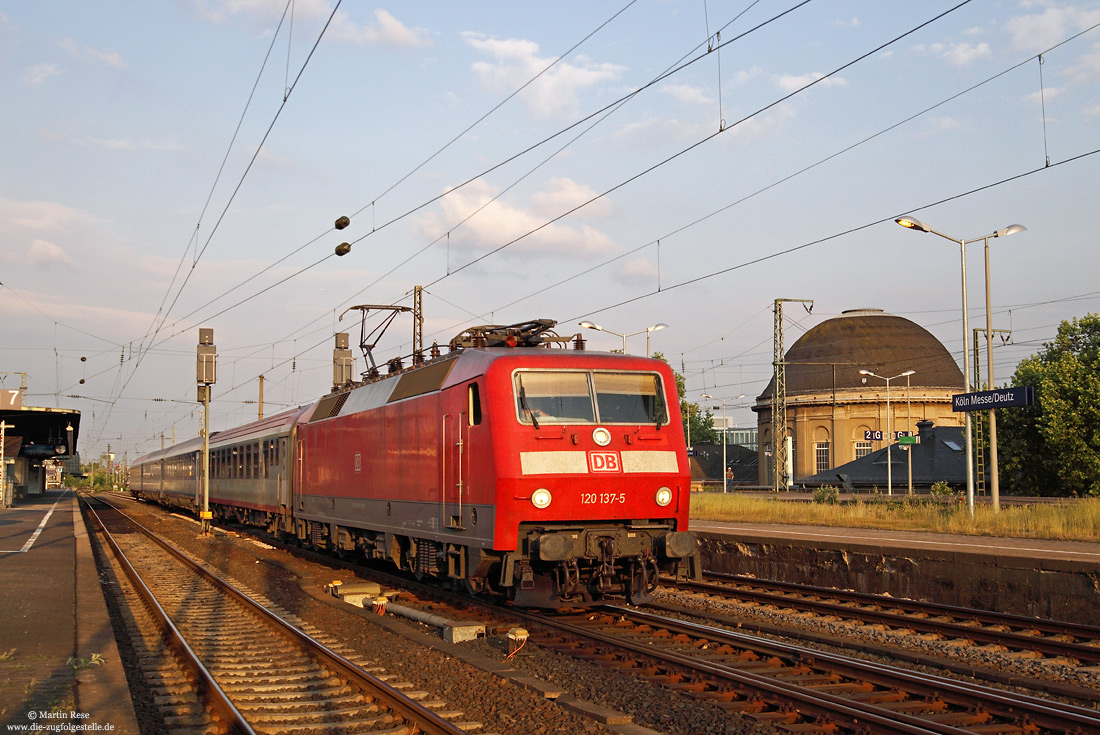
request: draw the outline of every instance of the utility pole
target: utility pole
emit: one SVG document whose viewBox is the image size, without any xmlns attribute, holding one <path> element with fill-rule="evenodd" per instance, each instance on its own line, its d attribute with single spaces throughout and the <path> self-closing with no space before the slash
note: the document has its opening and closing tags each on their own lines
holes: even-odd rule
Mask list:
<svg viewBox="0 0 1100 735">
<path fill-rule="evenodd" d="M 258 411 L 258 421 L 263 419 L 264 384 L 264 375 L 259 375 L 259 388 Z"/>
<path fill-rule="evenodd" d="M 774 300 L 774 383 L 772 397 L 771 424 L 772 450 L 772 490 L 777 493 L 781 485 L 784 490 L 788 489 L 791 478 L 787 472 L 788 466 L 785 360 L 783 332 L 783 315 L 782 311 L 784 302 L 798 302 L 804 305 L 808 313 L 812 312 L 813 300 L 783 298 Z"/>
</svg>

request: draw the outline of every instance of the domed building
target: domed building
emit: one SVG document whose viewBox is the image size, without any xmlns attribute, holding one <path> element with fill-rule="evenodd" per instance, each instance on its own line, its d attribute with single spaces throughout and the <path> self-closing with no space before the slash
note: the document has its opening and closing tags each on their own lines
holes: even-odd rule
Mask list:
<svg viewBox="0 0 1100 735">
<path fill-rule="evenodd" d="M 791 437 L 791 484 L 886 448 L 890 430 L 916 435 L 918 421 L 929 420 L 940 426 L 963 426 L 964 414 L 952 412 L 952 395 L 963 392 L 963 374 L 952 356 L 934 336 L 913 321 L 875 309 L 848 310 L 815 326 L 799 338 L 785 354 L 787 436 Z M 774 377 L 752 408 L 758 414 L 760 485 L 772 485 L 772 398 L 775 387 Z M 888 428 L 886 381 L 859 373 L 862 369 L 891 380 L 889 384 L 891 421 Z M 912 369 L 913 375 L 895 378 Z"/>
</svg>

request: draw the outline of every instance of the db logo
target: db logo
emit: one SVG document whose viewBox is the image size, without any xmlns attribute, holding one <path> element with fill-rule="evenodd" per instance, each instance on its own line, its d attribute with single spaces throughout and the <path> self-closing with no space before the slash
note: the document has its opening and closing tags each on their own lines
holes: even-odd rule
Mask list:
<svg viewBox="0 0 1100 735">
<path fill-rule="evenodd" d="M 589 452 L 588 456 L 589 462 L 589 467 L 591 472 L 622 472 L 619 454 L 616 452 Z"/>
</svg>

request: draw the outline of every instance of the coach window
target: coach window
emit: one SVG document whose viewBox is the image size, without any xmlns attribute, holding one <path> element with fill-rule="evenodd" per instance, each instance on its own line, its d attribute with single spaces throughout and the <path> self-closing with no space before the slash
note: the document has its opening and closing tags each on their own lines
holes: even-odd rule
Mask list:
<svg viewBox="0 0 1100 735">
<path fill-rule="evenodd" d="M 468 412 L 467 410 L 468 423 L 470 426 L 482 424 L 482 414 L 478 383 L 473 383 L 468 386 Z"/>
<path fill-rule="evenodd" d="M 262 477 L 262 458 L 260 452 L 260 446 L 259 442 L 255 442 L 252 446 L 253 457 L 252 478 L 258 478 Z"/>
</svg>

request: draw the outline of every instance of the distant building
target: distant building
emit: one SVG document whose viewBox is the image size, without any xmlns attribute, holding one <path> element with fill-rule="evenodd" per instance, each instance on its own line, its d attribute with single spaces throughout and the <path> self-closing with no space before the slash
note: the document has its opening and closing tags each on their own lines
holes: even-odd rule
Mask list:
<svg viewBox="0 0 1100 735">
<path fill-rule="evenodd" d="M 836 468 L 885 448 L 888 429 L 886 382 L 860 374 L 861 368 L 890 379 L 912 369 L 915 374 L 890 381 L 891 430 L 915 434 L 917 421 L 929 420 L 939 427 L 962 427 L 963 416 L 952 411 L 951 396 L 963 391 L 963 375 L 951 354 L 932 334 L 912 321 L 874 309 L 849 310 L 810 329 L 793 344 L 785 354 L 787 431 L 792 440 L 793 485 L 815 475 L 825 475 Z M 759 484 L 768 486 L 772 484 L 771 438 L 773 379 L 756 400 L 759 436 Z"/>
<path fill-rule="evenodd" d="M 731 418 L 712 414 L 713 428 L 720 433 L 724 433 L 727 437 L 726 442 L 731 445 L 737 445 L 755 450 L 758 448 L 758 430 L 757 426 L 743 427 L 734 426 Z"/>
</svg>

